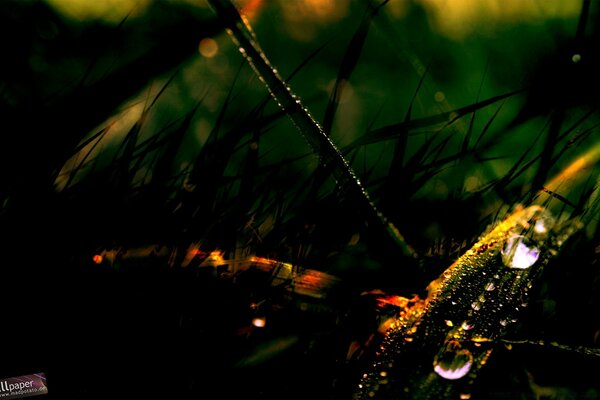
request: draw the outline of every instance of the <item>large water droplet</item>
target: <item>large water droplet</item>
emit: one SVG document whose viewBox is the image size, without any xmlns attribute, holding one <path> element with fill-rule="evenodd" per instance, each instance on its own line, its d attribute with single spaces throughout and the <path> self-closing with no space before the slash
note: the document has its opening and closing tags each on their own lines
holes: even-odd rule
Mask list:
<svg viewBox="0 0 600 400">
<path fill-rule="evenodd" d="M 434 371 L 444 379 L 453 380 L 459 379 L 468 374 L 472 366 L 473 360 L 472 354 L 467 349 L 461 349 L 459 344 L 455 340 L 444 347 L 434 358 Z"/>
<path fill-rule="evenodd" d="M 538 259 L 540 255 L 540 250 L 531 244 L 528 238 L 521 235 L 516 235 L 509 238 L 505 243 L 501 252 L 502 260 L 505 265 L 511 268 L 522 269 L 526 269 L 532 266 Z"/>
</svg>

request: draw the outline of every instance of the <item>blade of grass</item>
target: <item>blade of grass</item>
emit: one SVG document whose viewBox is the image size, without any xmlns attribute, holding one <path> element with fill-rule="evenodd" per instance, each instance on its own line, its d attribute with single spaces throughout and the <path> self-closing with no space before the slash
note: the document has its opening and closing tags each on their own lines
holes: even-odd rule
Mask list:
<svg viewBox="0 0 600 400">
<path fill-rule="evenodd" d="M 260 48 L 249 26 L 245 24 L 239 13 L 231 2 L 223 0 L 208 0 L 210 4 L 227 27 L 228 32 L 258 76 L 261 77 L 273 97 L 286 112 L 301 133 L 320 157 L 321 162 L 327 165 L 331 164 L 335 167 L 334 174 L 339 183 L 360 202 L 362 208 L 366 210 L 369 218 L 385 229 L 391 239 L 396 242 L 402 252 L 405 256 L 414 257 L 415 253 L 398 230 L 376 207 L 351 168 L 335 145 L 303 106 L 301 101 L 295 96 L 273 69 L 265 55 Z"/>
<path fill-rule="evenodd" d="M 523 92 L 523 90 L 516 90 L 510 92 L 477 102 L 461 108 L 427 117 L 415 119 L 406 122 L 402 122 L 385 126 L 371 131 L 345 148 L 351 148 L 393 139 L 403 135 L 407 135 L 411 130 L 418 128 L 428 127 L 444 123 L 448 126 L 463 116 Z"/>
<path fill-rule="evenodd" d="M 358 63 L 363 48 L 366 41 L 373 18 L 379 11 L 389 0 L 385 0 L 380 4 L 369 10 L 361 22 L 358 28 L 352 37 L 347 47 L 337 74 L 336 81 L 328 102 L 323 121 L 323 131 L 330 136 L 333 125 L 335 114 L 339 105 L 339 101 L 343 94 L 345 87 Z"/>
</svg>

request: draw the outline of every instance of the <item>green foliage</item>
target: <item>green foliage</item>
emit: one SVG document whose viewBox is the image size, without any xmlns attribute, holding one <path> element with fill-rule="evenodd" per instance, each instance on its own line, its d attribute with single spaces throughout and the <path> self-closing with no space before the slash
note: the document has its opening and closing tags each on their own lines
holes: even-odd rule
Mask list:
<svg viewBox="0 0 600 400">
<path fill-rule="evenodd" d="M 179 2 L 151 2 L 115 25 L 103 20 L 70 20 L 42 1 L 0 3 L 0 28 L 6 43 L 0 78 L 2 133 L 0 137 L 0 188 L 3 282 L 19 282 L 1 298 L 13 310 L 27 310 L 23 323 L 9 331 L 10 350 L 0 375 L 48 371 L 51 392 L 79 397 L 157 393 L 162 396 L 289 397 L 349 396 L 373 347 L 365 349 L 364 359 L 345 360 L 350 342 L 364 342 L 384 313 L 359 294 L 375 290 L 407 296 L 419 293 L 510 209 L 537 199 L 546 182 L 599 145 L 597 105 L 598 79 L 597 4 L 584 1 L 581 13 L 534 20 L 505 20 L 457 38 L 443 33 L 428 2 L 323 2 L 320 10 L 311 2 L 257 2 L 247 39 L 256 41 L 278 72 L 266 84 L 288 86 L 323 129 L 291 101 L 281 110 L 225 32 L 228 20 L 205 6 Z M 587 226 L 545 271 L 523 322 L 516 330 L 517 339 L 559 341 L 574 346 L 598 346 L 598 177 L 597 162 L 577 175 L 578 187 L 557 186 L 558 214 L 582 218 Z M 101 249 L 157 245 L 183 249 L 198 241 L 206 252 L 219 248 L 231 259 L 255 254 L 322 271 L 340 278 L 337 294 L 302 309 L 282 300 L 256 275 L 226 282 L 200 270 L 174 270 L 155 258 L 130 272 L 92 266 L 91 257 Z M 575 362 L 580 379 L 564 374 L 560 383 L 568 392 L 598 398 L 597 384 L 588 373 L 599 363 L 550 349 L 538 350 L 522 345 L 512 358 L 502 352 L 480 384 L 494 394 L 507 388 L 517 398 L 525 398 L 559 367 Z M 274 328 L 246 336 L 238 332 L 252 320 L 248 305 L 265 300 Z M 388 221 L 397 227 L 417 258 L 390 239 Z M 129 387 L 128 379 L 156 381 L 156 388 Z M 42 350 L 20 346 L 33 341 L 40 343 Z M 556 356 L 562 366 L 549 364 Z"/>
</svg>

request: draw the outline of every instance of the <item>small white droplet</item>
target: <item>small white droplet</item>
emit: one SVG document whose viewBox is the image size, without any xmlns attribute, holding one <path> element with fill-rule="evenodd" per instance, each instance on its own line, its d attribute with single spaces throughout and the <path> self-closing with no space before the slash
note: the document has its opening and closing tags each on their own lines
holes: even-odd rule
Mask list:
<svg viewBox="0 0 600 400">
<path fill-rule="evenodd" d="M 579 54 L 574 54 L 572 57 L 572 62 L 575 63 L 579 63 L 581 60 L 581 55 Z"/>
</svg>

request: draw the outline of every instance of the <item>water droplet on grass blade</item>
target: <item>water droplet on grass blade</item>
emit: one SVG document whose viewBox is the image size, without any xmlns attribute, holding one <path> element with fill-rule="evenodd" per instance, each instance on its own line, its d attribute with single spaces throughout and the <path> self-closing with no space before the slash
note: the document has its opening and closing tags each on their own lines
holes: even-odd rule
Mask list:
<svg viewBox="0 0 600 400">
<path fill-rule="evenodd" d="M 451 342 L 438 353 L 434 359 L 434 371 L 440 376 L 445 379 L 452 380 L 460 379 L 469 373 L 473 362 L 473 357 L 470 351 L 460 348 L 459 342 Z"/>
<path fill-rule="evenodd" d="M 526 269 L 532 266 L 538 259 L 540 255 L 540 250 L 531 244 L 528 238 L 521 235 L 516 235 L 509 238 L 504 245 L 501 254 L 503 263 L 510 268 L 521 269 Z"/>
</svg>

